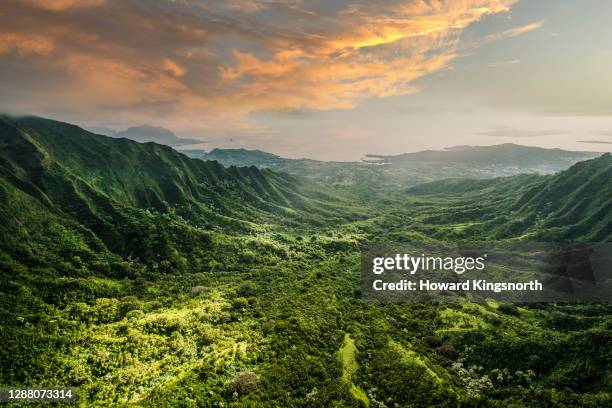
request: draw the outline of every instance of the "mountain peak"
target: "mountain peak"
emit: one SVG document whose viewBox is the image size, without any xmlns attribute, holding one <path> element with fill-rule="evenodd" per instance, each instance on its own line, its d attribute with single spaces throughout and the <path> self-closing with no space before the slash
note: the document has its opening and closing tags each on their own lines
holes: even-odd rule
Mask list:
<svg viewBox="0 0 612 408">
<path fill-rule="evenodd" d="M 159 126 L 144 124 L 145 125 L 133 126 L 121 131 L 116 131 L 107 127 L 101 126 L 89 128 L 87 129 L 94 133 L 117 138 L 125 138 L 142 143 L 153 142 L 174 147 L 185 145 L 205 143 L 203 140 L 177 137 L 173 132 L 166 128 Z"/>
<path fill-rule="evenodd" d="M 148 132 L 157 134 L 164 135 L 171 138 L 177 138 L 171 131 L 165 128 L 158 126 L 148 125 L 144 125 L 129 127 L 121 133 L 128 134 L 137 134 L 145 132 Z"/>
<path fill-rule="evenodd" d="M 202 143 L 202 140 L 190 139 L 183 139 L 179 138 L 171 131 L 165 128 L 159 126 L 145 125 L 126 128 L 128 129 L 116 133 L 113 137 L 124 137 L 141 143 L 152 142 L 173 146 Z"/>
</svg>

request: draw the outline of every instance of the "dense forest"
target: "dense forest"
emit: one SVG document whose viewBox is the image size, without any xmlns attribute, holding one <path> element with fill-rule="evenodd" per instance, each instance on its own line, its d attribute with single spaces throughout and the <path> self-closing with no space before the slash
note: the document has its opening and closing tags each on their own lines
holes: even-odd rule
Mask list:
<svg viewBox="0 0 612 408">
<path fill-rule="evenodd" d="M 360 299 L 360 243 L 378 241 L 398 242 L 471 240 L 612 241 L 612 155 L 589 158 L 555 174 L 518 174 L 502 177 L 484 162 L 484 178 L 445 178 L 459 167 L 478 168 L 478 162 L 468 158 L 448 171 L 440 171 L 436 164 L 410 164 L 423 170 L 411 183 L 405 183 L 406 167 L 402 167 L 392 183 L 382 183 L 376 176 L 360 178 L 360 183 L 337 182 L 352 169 L 338 164 L 324 169 L 326 177 L 303 177 L 263 166 L 229 166 L 189 157 L 166 146 L 92 134 L 76 126 L 41 118 L 0 116 L 0 385 L 77 386 L 79 405 L 311 407 L 541 407 L 612 406 L 612 307 L 609 303 L 557 304 L 514 304 L 491 301 L 480 302 L 380 303 Z M 358 175 L 380 166 L 362 164 Z M 532 161 L 517 170 L 532 170 Z M 580 158 L 572 156 L 567 166 Z"/>
</svg>

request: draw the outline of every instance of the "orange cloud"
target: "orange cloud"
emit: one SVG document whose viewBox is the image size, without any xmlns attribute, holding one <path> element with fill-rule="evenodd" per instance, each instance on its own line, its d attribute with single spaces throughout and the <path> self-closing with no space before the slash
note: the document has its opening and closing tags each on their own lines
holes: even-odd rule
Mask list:
<svg viewBox="0 0 612 408">
<path fill-rule="evenodd" d="M 394 1 L 354 1 L 333 11 L 327 7 L 307 2 L 240 0 L 221 2 L 150 0 L 145 8 L 119 0 L 63 0 L 52 2 L 37 0 L 5 0 L 0 15 L 5 17 L 8 8 L 12 18 L 0 30 L 0 53 L 9 56 L 5 62 L 17 66 L 24 62 L 39 70 L 39 83 L 49 74 L 51 81 L 59 76 L 66 77 L 61 95 L 40 97 L 30 103 L 40 109 L 41 104 L 53 98 L 53 109 L 77 110 L 86 109 L 118 115 L 159 115 L 163 111 L 167 116 L 190 118 L 231 112 L 237 116 L 264 109 L 286 110 L 351 108 L 368 98 L 400 95 L 416 91 L 414 80 L 446 68 L 459 55 L 462 30 L 487 15 L 505 12 L 518 0 L 414 0 L 398 4 Z M 541 22 L 498 34 L 504 37 L 515 36 L 541 26 Z M 36 95 L 37 89 L 31 89 L 29 95 Z"/>
<path fill-rule="evenodd" d="M 55 12 L 59 12 L 67 10 L 88 7 L 100 6 L 106 2 L 106 0 L 22 0 L 23 3 L 34 7 L 46 10 Z"/>
<path fill-rule="evenodd" d="M 259 58 L 254 54 L 237 51 L 233 53 L 233 62 L 220 67 L 220 77 L 242 101 L 257 101 L 253 109 L 287 109 L 310 108 L 320 109 L 349 108 L 365 98 L 399 95 L 414 92 L 412 81 L 430 73 L 445 68 L 457 55 L 457 47 L 461 30 L 488 14 L 508 11 L 514 0 L 500 1 L 468 0 L 463 2 L 449 1 L 438 1 L 429 3 L 418 1 L 411 4 L 372 10 L 371 3 L 354 4 L 341 13 L 336 20 L 340 27 L 337 32 L 325 35 L 314 33 L 304 37 L 304 42 L 280 43 L 271 57 Z"/>
<path fill-rule="evenodd" d="M 2 54 L 14 52 L 22 56 L 30 54 L 49 55 L 54 49 L 54 45 L 51 40 L 43 36 L 31 34 L 17 33 L 0 33 L 0 55 Z"/>
<path fill-rule="evenodd" d="M 162 61 L 162 66 L 166 71 L 171 73 L 173 76 L 177 77 L 181 77 L 186 74 L 184 73 L 186 72 L 184 68 L 180 65 L 171 59 L 165 57 Z"/>
</svg>

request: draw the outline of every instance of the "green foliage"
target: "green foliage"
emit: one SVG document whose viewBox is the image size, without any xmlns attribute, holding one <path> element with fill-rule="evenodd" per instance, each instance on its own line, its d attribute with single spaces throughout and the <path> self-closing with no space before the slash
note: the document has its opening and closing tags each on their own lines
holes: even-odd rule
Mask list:
<svg viewBox="0 0 612 408">
<path fill-rule="evenodd" d="M 524 239 L 529 238 L 610 240 L 610 155 L 581 163 L 556 176 L 522 176 L 482 181 L 443 181 L 409 190 L 378 188 L 371 178 L 357 189 L 324 187 L 296 177 L 254 168 L 225 168 L 216 163 L 190 159 L 166 147 L 92 135 L 74 126 L 37 118 L 0 118 L 0 325 L 0 384 L 78 387 L 82 406 L 258 406 L 325 407 L 525 406 L 598 407 L 612 404 L 610 375 L 612 311 L 609 304 L 557 305 L 515 305 L 490 303 L 415 303 L 381 304 L 359 300 L 359 243 L 370 240 Z M 341 184 L 350 172 L 337 163 L 327 176 Z"/>
</svg>

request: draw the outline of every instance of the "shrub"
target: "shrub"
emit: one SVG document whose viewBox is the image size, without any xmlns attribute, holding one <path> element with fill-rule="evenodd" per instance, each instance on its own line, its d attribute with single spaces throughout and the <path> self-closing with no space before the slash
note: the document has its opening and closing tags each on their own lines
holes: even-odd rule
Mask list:
<svg viewBox="0 0 612 408">
<path fill-rule="evenodd" d="M 256 295 L 257 291 L 258 288 L 256 284 L 251 281 L 247 281 L 242 284 L 237 288 L 236 293 L 241 297 L 248 297 Z"/>
<path fill-rule="evenodd" d="M 424 336 L 423 340 L 429 347 L 434 348 L 440 347 L 443 344 L 442 339 L 436 336 Z"/>
<path fill-rule="evenodd" d="M 208 290 L 209 289 L 202 285 L 198 285 L 191 288 L 192 295 L 193 294 L 195 294 L 206 293 Z"/>
<path fill-rule="evenodd" d="M 499 311 L 505 314 L 516 316 L 520 315 L 519 314 L 518 309 L 515 304 L 501 304 L 498 308 Z"/>
<path fill-rule="evenodd" d="M 235 374 L 233 378 L 228 381 L 228 384 L 233 392 L 237 392 L 238 394 L 242 395 L 246 394 L 255 388 L 257 384 L 258 379 L 257 374 L 252 371 L 242 371 Z"/>
<path fill-rule="evenodd" d="M 486 317 L 487 322 L 494 326 L 499 326 L 503 325 L 503 320 L 499 317 L 494 315 L 490 315 Z"/>
<path fill-rule="evenodd" d="M 237 297 L 239 298 L 235 298 L 232 303 L 232 308 L 235 310 L 239 310 L 248 307 L 249 304 L 248 299 L 247 299 L 243 297 Z"/>
<path fill-rule="evenodd" d="M 132 310 L 128 312 L 127 313 L 125 317 L 128 319 L 139 319 L 144 317 L 145 315 L 145 313 L 141 310 Z"/>
<path fill-rule="evenodd" d="M 245 251 L 240 254 L 239 258 L 239 262 L 248 265 L 250 265 L 256 262 L 257 258 L 256 254 L 251 251 Z"/>
<path fill-rule="evenodd" d="M 436 349 L 436 350 L 438 354 L 447 358 L 451 360 L 457 359 L 459 355 L 457 351 L 453 345 L 449 343 L 443 343 L 443 344 Z"/>
</svg>

